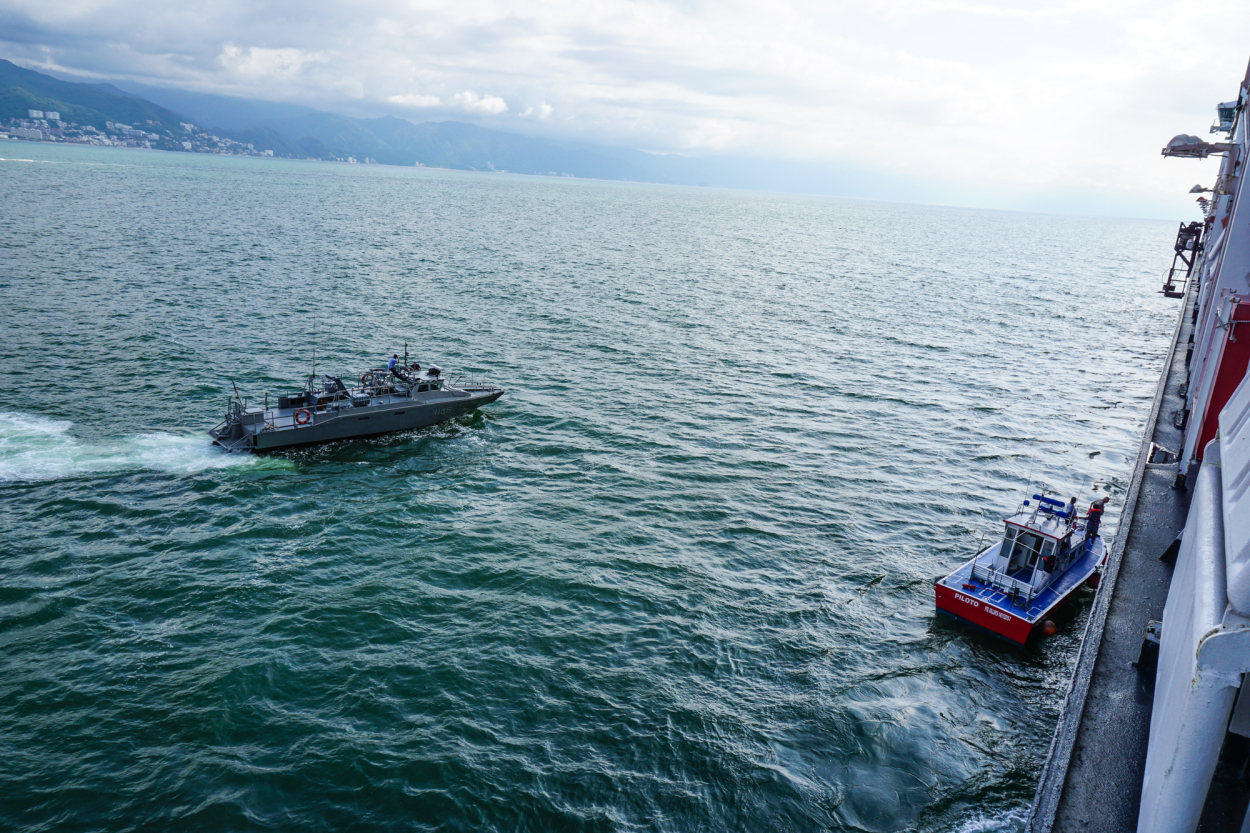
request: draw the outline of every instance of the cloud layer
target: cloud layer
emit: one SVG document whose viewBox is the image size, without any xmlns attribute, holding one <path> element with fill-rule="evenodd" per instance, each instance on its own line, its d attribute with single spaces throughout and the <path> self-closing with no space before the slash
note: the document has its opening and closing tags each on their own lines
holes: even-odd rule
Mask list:
<svg viewBox="0 0 1250 833">
<path fill-rule="evenodd" d="M 491 0 L 332 3 L 321 0 L 208 0 L 200 4 L 172 4 L 162 0 L 0 0 L 0 54 L 25 65 L 308 105 L 358 115 L 402 114 L 415 119 L 470 118 L 485 126 L 669 152 L 728 153 L 859 163 L 891 174 L 950 182 L 967 193 L 998 194 L 1011 206 L 1038 194 L 1068 194 L 1105 200 L 1187 208 L 1184 191 L 1211 166 L 1159 158 L 1159 148 L 1176 132 L 1204 133 L 1217 101 L 1234 98 L 1249 55 L 1250 16 L 1232 0 L 1193 4 L 1123 0 L 936 0 L 857 2 L 542 0 L 521 4 Z"/>
</svg>

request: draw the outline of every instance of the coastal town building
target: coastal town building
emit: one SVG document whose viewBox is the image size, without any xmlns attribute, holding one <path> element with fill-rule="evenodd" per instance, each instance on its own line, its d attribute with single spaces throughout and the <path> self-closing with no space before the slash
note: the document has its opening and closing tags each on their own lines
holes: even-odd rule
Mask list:
<svg viewBox="0 0 1250 833">
<path fill-rule="evenodd" d="M 152 121 L 134 125 L 106 120 L 101 128 L 94 125 L 61 121 L 61 112 L 28 109 L 28 119 L 10 119 L 0 125 L 3 130 L 0 138 L 90 145 L 104 147 L 123 147 L 157 149 L 181 152 L 201 152 L 243 156 L 274 157 L 273 149 L 257 149 L 253 143 L 246 143 L 210 134 L 190 123 L 180 123 L 178 132 Z"/>
</svg>

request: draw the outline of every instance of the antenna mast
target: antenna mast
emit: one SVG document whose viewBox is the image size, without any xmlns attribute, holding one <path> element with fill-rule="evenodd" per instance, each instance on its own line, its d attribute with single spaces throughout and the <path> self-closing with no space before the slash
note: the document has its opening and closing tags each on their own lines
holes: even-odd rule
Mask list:
<svg viewBox="0 0 1250 833">
<path fill-rule="evenodd" d="M 1100 449 L 1089 454 L 1089 458 L 1086 469 L 1082 476 L 1081 483 L 1082 481 L 1081 489 L 1077 498 L 1077 510 L 1079 513 L 1079 507 L 1083 500 L 1086 485 L 1086 480 L 1092 467 L 1095 458 L 1101 454 Z"/>
</svg>

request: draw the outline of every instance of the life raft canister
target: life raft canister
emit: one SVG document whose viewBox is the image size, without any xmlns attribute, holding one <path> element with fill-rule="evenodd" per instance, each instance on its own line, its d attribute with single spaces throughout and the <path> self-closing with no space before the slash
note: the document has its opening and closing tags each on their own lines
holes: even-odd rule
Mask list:
<svg viewBox="0 0 1250 833">
<path fill-rule="evenodd" d="M 302 408 L 294 414 L 296 424 L 301 425 L 306 425 L 312 420 L 312 413 L 307 409 Z"/>
</svg>

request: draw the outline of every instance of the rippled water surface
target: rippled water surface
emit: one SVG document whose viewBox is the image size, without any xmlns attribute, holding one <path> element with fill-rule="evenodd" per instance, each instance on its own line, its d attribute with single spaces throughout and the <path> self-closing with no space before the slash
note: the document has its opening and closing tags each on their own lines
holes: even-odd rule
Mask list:
<svg viewBox="0 0 1250 833">
<path fill-rule="evenodd" d="M 1177 307 L 1154 293 L 1172 231 L 1166 223 L 1056 217 L 655 186 L 5 143 L 0 151 L 0 326 L 0 827 L 30 830 L 978 830 L 1017 829 L 1034 790 L 1092 596 L 1085 590 L 1052 639 L 1020 651 L 934 617 L 932 580 L 964 559 L 1034 482 L 1087 498 L 1110 490 L 1118 512 Z M 248 396 L 291 389 L 311 367 L 353 375 L 404 347 L 419 359 L 488 378 L 508 389 L 498 403 L 438 428 L 258 458 L 217 454 L 204 434 L 220 417 L 233 379 Z"/>
</svg>

